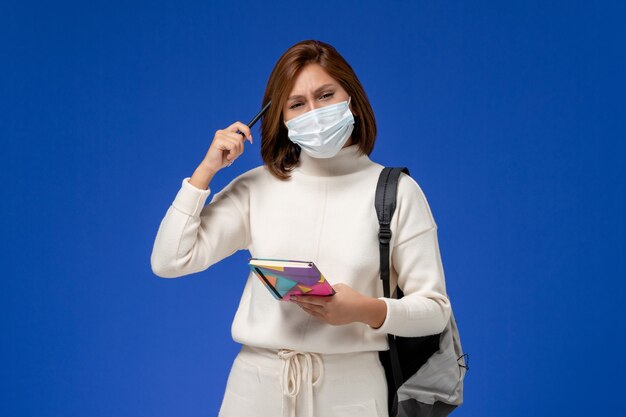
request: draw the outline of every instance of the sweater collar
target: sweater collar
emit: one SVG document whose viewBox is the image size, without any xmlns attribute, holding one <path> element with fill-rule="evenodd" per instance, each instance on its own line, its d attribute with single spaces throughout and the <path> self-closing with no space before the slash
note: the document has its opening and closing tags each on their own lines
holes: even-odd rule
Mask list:
<svg viewBox="0 0 626 417">
<path fill-rule="evenodd" d="M 367 154 L 361 153 L 358 144 L 352 144 L 352 145 L 344 147 L 334 156 L 330 158 L 316 158 L 309 155 L 303 150 L 300 152 L 299 163 L 296 169 L 306 175 L 323 176 L 334 176 L 343 175 L 358 171 L 364 168 L 371 162 Z"/>
</svg>

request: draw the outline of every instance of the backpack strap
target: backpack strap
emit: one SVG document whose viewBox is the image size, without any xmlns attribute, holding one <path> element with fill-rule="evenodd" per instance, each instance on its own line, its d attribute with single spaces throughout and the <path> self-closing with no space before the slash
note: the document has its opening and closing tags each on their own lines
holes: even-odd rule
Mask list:
<svg viewBox="0 0 626 417">
<path fill-rule="evenodd" d="M 404 167 L 384 167 L 379 176 L 375 197 L 375 207 L 378 218 L 379 224 L 380 270 L 381 279 L 383 283 L 384 298 L 390 298 L 390 284 L 389 280 L 390 272 L 390 248 L 389 244 L 392 236 L 390 225 L 396 206 L 397 189 L 399 178 L 402 172 L 410 176 L 408 168 Z M 388 334 L 390 357 L 396 389 L 399 389 L 403 382 L 402 370 L 401 369 L 394 335 Z"/>
</svg>

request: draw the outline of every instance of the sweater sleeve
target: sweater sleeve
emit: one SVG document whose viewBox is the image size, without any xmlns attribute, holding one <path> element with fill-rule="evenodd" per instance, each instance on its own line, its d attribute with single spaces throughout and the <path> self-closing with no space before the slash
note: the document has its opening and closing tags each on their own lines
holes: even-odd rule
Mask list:
<svg viewBox="0 0 626 417">
<path fill-rule="evenodd" d="M 443 332 L 451 314 L 451 307 L 446 291 L 444 272 L 438 244 L 437 227 L 426 198 L 418 184 L 409 176 L 402 172 L 398 185 L 398 197 L 395 215 L 397 218 L 396 236 L 391 254 L 391 265 L 397 273 L 398 285 L 405 295 L 401 299 L 378 297 L 387 304 L 387 312 L 384 323 L 376 329 L 372 328 L 375 333 L 387 333 L 407 337 L 424 336 Z"/>
<path fill-rule="evenodd" d="M 204 205 L 212 189 L 202 190 L 189 183 L 190 176 L 183 179 L 181 187 L 161 222 L 155 239 L 151 256 L 151 267 L 154 274 L 164 278 L 173 278 L 202 271 L 239 250 L 247 247 L 250 241 L 248 207 L 248 189 L 244 181 L 239 181 L 239 176 L 215 195 L 209 204 Z"/>
</svg>

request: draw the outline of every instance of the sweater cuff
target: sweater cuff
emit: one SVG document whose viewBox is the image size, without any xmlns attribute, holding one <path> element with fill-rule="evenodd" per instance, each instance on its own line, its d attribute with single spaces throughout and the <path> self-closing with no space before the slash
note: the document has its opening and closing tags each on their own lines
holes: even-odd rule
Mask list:
<svg viewBox="0 0 626 417">
<path fill-rule="evenodd" d="M 378 297 L 378 299 L 383 301 L 385 302 L 387 306 L 385 319 L 383 323 L 380 327 L 376 328 L 374 328 L 368 325 L 372 332 L 376 334 L 383 333 L 389 333 L 388 329 L 389 325 L 389 317 L 394 315 L 391 313 L 392 307 L 390 301 L 392 301 L 388 298 L 382 297 Z"/>
<path fill-rule="evenodd" d="M 192 217 L 199 215 L 203 208 L 208 197 L 211 192 L 210 187 L 206 190 L 198 188 L 189 183 L 190 177 L 186 177 L 182 180 L 182 184 L 172 204 L 178 210 Z"/>
</svg>

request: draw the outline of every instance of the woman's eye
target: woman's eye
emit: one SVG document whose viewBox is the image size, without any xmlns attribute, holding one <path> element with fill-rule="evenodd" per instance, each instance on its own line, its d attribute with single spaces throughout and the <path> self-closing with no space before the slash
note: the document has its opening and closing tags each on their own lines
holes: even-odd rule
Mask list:
<svg viewBox="0 0 626 417">
<path fill-rule="evenodd" d="M 334 94 L 334 92 L 328 92 L 330 93 L 326 93 L 321 96 L 320 95 L 320 99 L 326 99 L 331 98 Z M 298 102 L 299 103 L 295 103 L 288 108 L 292 110 L 295 109 L 301 106 L 303 104 Z"/>
</svg>

